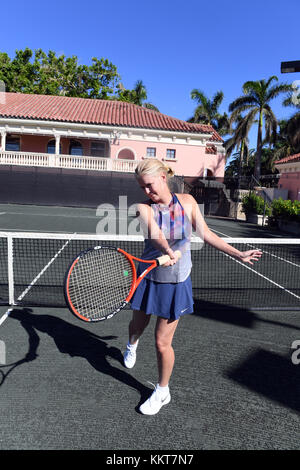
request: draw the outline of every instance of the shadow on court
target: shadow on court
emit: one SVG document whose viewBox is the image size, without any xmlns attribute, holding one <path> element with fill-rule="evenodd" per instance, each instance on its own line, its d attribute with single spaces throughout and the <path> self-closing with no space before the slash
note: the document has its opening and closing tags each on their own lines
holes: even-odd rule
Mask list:
<svg viewBox="0 0 300 470">
<path fill-rule="evenodd" d="M 205 301 L 195 300 L 194 303 L 194 315 L 204 318 L 225 323 L 234 324 L 232 325 L 248 328 L 253 328 L 256 322 L 260 322 L 276 326 L 288 328 L 294 330 L 300 330 L 300 326 L 293 325 L 283 322 L 261 318 L 253 311 L 243 308 L 228 306 L 224 306 L 221 310 L 219 304 Z"/>
<path fill-rule="evenodd" d="M 223 376 L 253 392 L 257 393 L 269 399 L 298 412 L 300 411 L 300 367 L 293 364 L 290 356 L 282 356 L 273 352 L 262 349 L 257 349 L 237 366 L 225 372 Z M 253 312 L 243 308 L 228 307 L 221 310 L 213 307 L 220 307 L 216 304 L 206 302 L 196 301 L 194 315 L 206 319 L 225 323 L 239 327 L 255 329 L 255 323 L 262 323 L 272 328 L 277 327 L 287 328 L 293 331 L 299 331 L 300 327 L 287 323 L 263 318 Z M 283 343 L 287 337 L 284 332 L 281 336 Z M 263 341 L 268 338 L 262 338 Z"/>
<path fill-rule="evenodd" d="M 82 328 L 73 325 L 59 318 L 49 315 L 41 315 L 32 313 L 32 309 L 24 308 L 19 310 L 16 309 L 11 312 L 10 318 L 19 321 L 22 326 L 28 335 L 28 351 L 24 358 L 14 364 L 12 368 L 2 380 L 1 385 L 13 369 L 27 362 L 33 361 L 38 355 L 38 348 L 40 341 L 38 332 L 45 333 L 52 337 L 59 351 L 64 354 L 68 354 L 72 357 L 80 357 L 86 359 L 93 368 L 100 373 L 108 375 L 121 382 L 138 391 L 141 396 L 140 401 L 136 408 L 137 412 L 140 404 L 148 397 L 151 392 L 150 388 L 146 387 L 140 382 L 130 375 L 124 370 L 114 367 L 108 362 L 107 358 L 111 358 L 122 365 L 122 355 L 119 349 L 108 345 L 107 341 L 117 338 L 114 336 L 109 336 L 101 337 Z"/>
<path fill-rule="evenodd" d="M 298 412 L 300 411 L 300 368 L 294 365 L 291 360 L 269 351 L 259 349 L 237 367 L 227 372 L 225 376 L 254 392 L 255 392 Z"/>
</svg>

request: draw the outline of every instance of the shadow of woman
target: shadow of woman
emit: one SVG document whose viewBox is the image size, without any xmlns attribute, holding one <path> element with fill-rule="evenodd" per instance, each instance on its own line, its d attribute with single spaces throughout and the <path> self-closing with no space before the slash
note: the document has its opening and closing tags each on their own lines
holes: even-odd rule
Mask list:
<svg viewBox="0 0 300 470">
<path fill-rule="evenodd" d="M 34 314 L 30 308 L 24 308 L 19 310 L 15 309 L 11 312 L 10 317 L 19 321 L 28 334 L 29 338 L 29 349 L 25 357 L 15 363 L 14 368 L 19 365 L 34 360 L 37 356 L 39 341 L 38 331 L 45 333 L 52 337 L 58 349 L 61 353 L 68 354 L 72 357 L 78 356 L 86 359 L 93 368 L 99 372 L 110 376 L 136 390 L 141 394 L 141 402 L 149 395 L 150 389 L 137 380 L 125 371 L 117 367 L 112 366 L 107 359 L 109 357 L 122 364 L 122 355 L 119 349 L 115 347 L 110 347 L 104 340 L 108 341 L 116 338 L 116 336 L 111 336 L 101 337 L 93 333 L 82 328 L 69 323 L 62 319 L 51 315 Z"/>
</svg>

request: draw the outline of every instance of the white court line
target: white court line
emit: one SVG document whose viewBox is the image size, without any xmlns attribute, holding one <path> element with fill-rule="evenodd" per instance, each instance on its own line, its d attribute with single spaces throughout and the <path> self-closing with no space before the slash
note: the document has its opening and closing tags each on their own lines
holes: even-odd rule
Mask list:
<svg viewBox="0 0 300 470">
<path fill-rule="evenodd" d="M 255 273 L 257 275 L 263 278 L 272 284 L 273 284 L 277 287 L 283 290 L 287 293 L 295 297 L 300 300 L 300 296 L 298 296 L 284 287 L 253 269 L 247 265 L 239 261 L 227 254 L 222 252 L 222 254 L 228 257 L 239 264 Z M 299 267 L 299 265 L 293 263 L 287 260 L 281 258 L 275 255 L 273 255 L 269 253 L 262 250 L 263 252 L 281 260 L 291 264 L 297 267 Z M 218 231 L 214 230 L 216 232 L 229 238 L 231 238 L 230 237 L 223 233 Z M 247 245 L 251 246 L 250 244 Z"/>
<path fill-rule="evenodd" d="M 44 273 L 48 268 L 55 260 L 69 243 L 72 240 L 68 240 L 62 247 L 44 267 L 40 272 L 27 287 L 18 298 L 17 301 L 21 301 L 24 298 L 34 285 Z"/>
<path fill-rule="evenodd" d="M 4 228 L 3 230 L 0 226 L 0 233 L 7 233 L 7 230 L 12 233 L 35 233 L 37 234 L 44 233 L 39 230 L 26 229 L 22 228 L 15 228 L 11 229 Z M 59 230 L 51 230 L 51 233 L 69 235 L 69 232 L 67 232 Z M 94 235 L 94 232 L 75 232 L 79 234 L 80 236 L 80 234 L 84 235 L 82 234 L 90 235 L 88 236 Z"/>
<path fill-rule="evenodd" d="M 262 252 L 267 254 L 278 259 L 279 260 L 283 261 L 296 267 L 300 267 L 300 265 L 297 264 L 285 259 L 278 256 L 269 252 L 262 250 L 261 250 Z M 227 235 L 221 232 L 214 230 L 213 231 L 222 235 L 224 235 L 229 238 L 232 238 Z M 255 245 L 250 245 L 252 244 L 247 243 L 248 246 L 252 248 L 256 249 Z M 271 241 L 270 244 L 272 244 Z M 253 240 L 255 240 L 254 238 Z"/>
<path fill-rule="evenodd" d="M 0 318 L 0 327 L 2 324 L 7 318 L 13 309 L 11 308 L 9 309 L 8 309 L 4 315 Z"/>
<path fill-rule="evenodd" d="M 71 237 L 60 249 L 53 257 L 44 267 L 40 272 L 31 282 L 26 288 L 20 295 L 17 299 L 17 301 L 21 301 L 39 279 L 60 254 L 70 242 L 72 239 Z M 11 312 L 14 309 L 10 307 L 0 319 L 0 327 L 8 317 Z M 74 236 L 76 235 L 75 233 Z"/>
<path fill-rule="evenodd" d="M 292 262 L 284 258 L 282 258 L 278 256 L 267 251 L 261 250 L 262 252 L 279 260 L 292 265 L 292 266 L 299 267 L 300 267 L 300 265 Z M 253 248 L 257 248 L 253 245 L 247 244 L 249 246 Z"/>
<path fill-rule="evenodd" d="M 231 238 L 229 235 L 225 234 L 214 229 L 209 229 L 217 233 L 225 236 L 229 238 Z"/>
<path fill-rule="evenodd" d="M 287 293 L 295 297 L 300 300 L 300 296 L 299 296 L 285 288 L 286 287 L 282 286 L 269 278 L 256 271 L 247 265 L 237 260 L 231 256 L 227 254 L 222 252 L 222 254 L 228 257 L 239 264 L 253 272 L 257 275 L 261 277 L 277 287 L 283 290 Z"/>
</svg>

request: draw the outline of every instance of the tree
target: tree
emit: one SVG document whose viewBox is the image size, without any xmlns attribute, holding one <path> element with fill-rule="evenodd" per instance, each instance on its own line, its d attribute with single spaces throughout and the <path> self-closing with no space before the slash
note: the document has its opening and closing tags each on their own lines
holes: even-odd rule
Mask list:
<svg viewBox="0 0 300 470">
<path fill-rule="evenodd" d="M 24 50 L 17 50 L 12 61 L 6 53 L 0 53 L 0 79 L 5 83 L 6 91 L 11 92 L 30 93 L 50 95 L 59 95 L 75 97 L 102 99 L 107 99 L 117 91 L 117 85 L 120 78 L 114 65 L 105 58 L 98 59 L 93 56 L 91 65 L 79 65 L 77 56 L 67 57 L 61 55 L 57 57 L 55 52 L 50 50 L 47 55 L 41 48 L 37 50 L 33 53 L 28 47 Z"/>
<path fill-rule="evenodd" d="M 191 93 L 191 98 L 198 103 L 193 116 L 187 121 L 189 122 L 207 124 L 212 125 L 217 132 L 221 135 L 227 135 L 229 128 L 229 123 L 227 114 L 225 112 L 222 116 L 219 112 L 219 108 L 223 100 L 224 96 L 223 92 L 221 91 L 216 92 L 212 99 L 210 99 L 206 96 L 204 92 L 198 89 L 193 89 Z"/>
<path fill-rule="evenodd" d="M 226 157 L 229 158 L 232 153 L 235 149 L 239 152 L 241 160 L 241 166 L 246 159 L 246 164 L 248 164 L 249 150 L 248 146 L 249 142 L 248 136 L 252 123 L 252 117 L 250 113 L 248 119 L 244 119 L 240 113 L 239 115 L 235 116 L 235 120 L 229 119 L 230 127 L 229 133 L 233 136 L 225 141 L 224 145 L 226 150 Z M 236 126 L 234 129 L 231 124 L 235 124 Z"/>
<path fill-rule="evenodd" d="M 300 152 L 300 111 L 296 113 L 289 119 L 289 120 L 287 124 L 287 132 L 290 139 L 295 150 L 293 151 L 296 153 Z"/>
<path fill-rule="evenodd" d="M 300 127 L 296 127 L 295 132 L 292 128 L 297 125 L 297 124 L 293 122 L 297 120 L 294 116 L 289 120 L 280 120 L 278 124 L 279 124 L 279 130 L 276 141 L 273 148 L 274 150 L 272 158 L 273 162 L 297 153 L 300 152 L 300 145 L 295 145 L 295 136 Z M 300 122 L 299 121 L 298 126 L 300 126 Z"/>
<path fill-rule="evenodd" d="M 291 90 L 291 86 L 286 84 L 271 85 L 273 82 L 279 79 L 275 76 L 271 76 L 268 80 L 248 81 L 243 85 L 243 91 L 244 95 L 239 97 L 229 105 L 229 111 L 232 113 L 230 118 L 234 121 L 236 117 L 244 112 L 249 112 L 242 118 L 248 121 L 248 124 L 251 128 L 258 116 L 257 146 L 256 149 L 256 157 L 254 171 L 255 178 L 259 181 L 261 174 L 261 163 L 263 143 L 263 122 L 265 125 L 265 141 L 270 142 L 270 141 L 274 142 L 277 130 L 278 122 L 269 104 L 269 102 L 280 94 L 285 93 Z"/>
<path fill-rule="evenodd" d="M 134 90 L 125 89 L 121 83 L 119 86 L 118 96 L 118 100 L 132 103 L 142 107 L 156 111 L 159 111 L 157 107 L 151 103 L 145 101 L 147 98 L 147 91 L 145 86 L 142 81 L 143 80 L 138 80 L 135 84 Z"/>
<path fill-rule="evenodd" d="M 296 153 L 300 152 L 300 90 L 295 90 L 293 83 L 292 86 L 293 92 L 289 93 L 287 98 L 283 102 L 284 107 L 291 106 L 297 109 L 296 113 L 287 121 L 286 132 L 287 137 L 292 147 L 292 152 Z"/>
<path fill-rule="evenodd" d="M 241 166 L 240 152 L 236 152 L 231 160 L 226 167 L 225 172 L 225 178 L 229 179 L 234 178 L 239 179 L 239 186 L 248 189 L 251 184 L 256 162 L 256 154 L 255 149 L 249 149 L 248 163 L 246 165 L 245 160 Z M 264 186 L 274 186 L 278 181 L 277 177 L 278 171 L 274 165 L 273 153 L 273 149 L 269 148 L 262 148 L 261 168 L 264 176 L 261 180 Z"/>
<path fill-rule="evenodd" d="M 231 156 L 232 153 L 236 148 L 237 152 L 233 154 L 233 164 L 230 168 L 230 171 L 228 175 L 233 176 L 238 178 L 238 186 L 240 186 L 240 179 L 243 175 L 244 169 L 248 167 L 249 157 L 253 150 L 249 151 L 249 143 L 248 134 L 250 129 L 248 120 L 243 120 L 242 116 L 238 115 L 235 120 L 236 127 L 232 129 L 232 122 L 230 122 L 230 131 L 233 136 L 227 140 L 224 144 L 226 151 L 226 160 Z"/>
</svg>

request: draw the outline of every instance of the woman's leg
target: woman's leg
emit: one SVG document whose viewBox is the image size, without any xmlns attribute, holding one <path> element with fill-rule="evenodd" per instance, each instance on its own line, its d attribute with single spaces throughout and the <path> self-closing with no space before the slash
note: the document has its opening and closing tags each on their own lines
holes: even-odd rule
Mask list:
<svg viewBox="0 0 300 470">
<path fill-rule="evenodd" d="M 134 345 L 142 334 L 145 329 L 149 323 L 151 316 L 146 314 L 142 311 L 140 311 L 134 310 L 133 312 L 132 319 L 129 325 L 129 344 Z"/>
<path fill-rule="evenodd" d="M 159 386 L 164 387 L 168 385 L 172 372 L 174 365 L 175 360 L 175 356 L 172 344 L 173 337 L 178 324 L 179 320 L 171 320 L 158 317 L 155 330 L 156 350 L 157 353 L 158 371 L 159 374 L 158 381 Z"/>
<path fill-rule="evenodd" d="M 156 347 L 157 355 L 159 378 L 157 386 L 151 396 L 141 405 L 139 409 L 143 414 L 150 415 L 156 414 L 160 410 L 162 406 L 167 404 L 170 402 L 171 398 L 168 385 L 173 369 L 175 356 L 172 346 L 172 341 L 179 320 L 173 321 L 159 317 L 158 316 L 155 331 Z"/>
<path fill-rule="evenodd" d="M 139 338 L 148 324 L 150 320 L 151 315 L 147 315 L 142 311 L 135 311 L 134 309 L 132 319 L 129 325 L 129 340 L 125 351 L 123 357 L 125 367 L 130 368 L 134 367 L 136 360 L 136 351 L 138 344 Z"/>
</svg>

